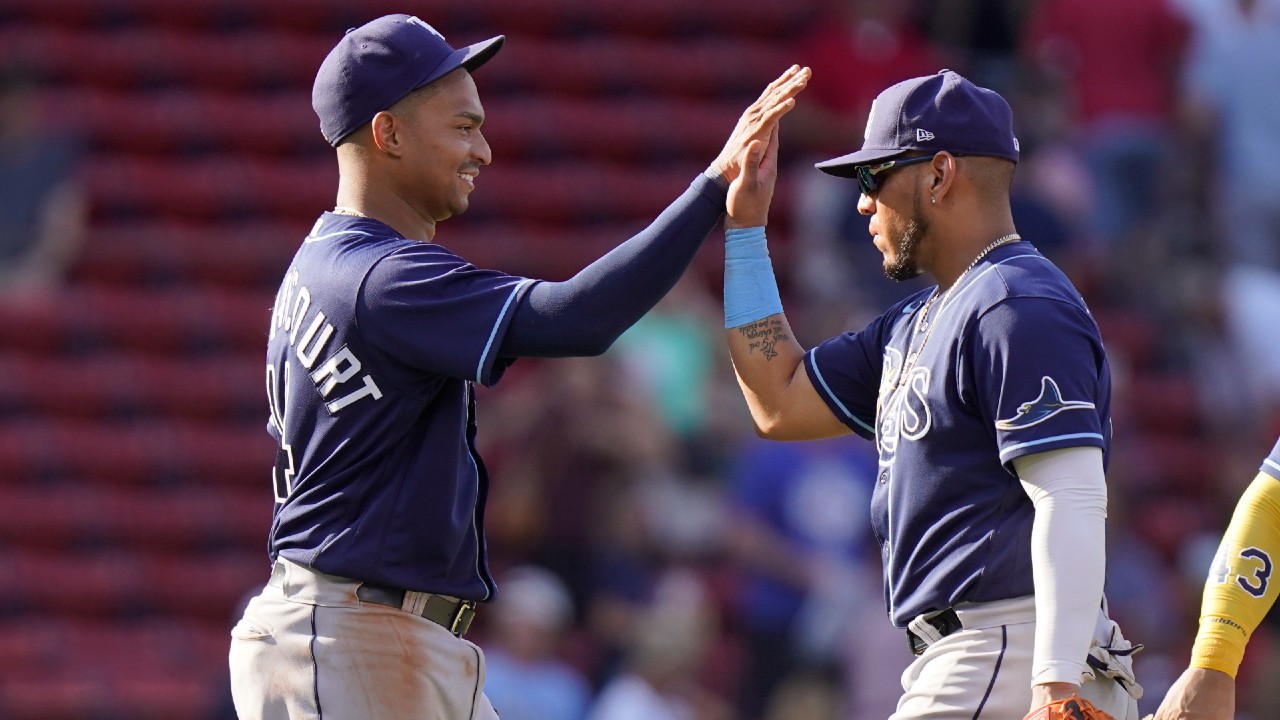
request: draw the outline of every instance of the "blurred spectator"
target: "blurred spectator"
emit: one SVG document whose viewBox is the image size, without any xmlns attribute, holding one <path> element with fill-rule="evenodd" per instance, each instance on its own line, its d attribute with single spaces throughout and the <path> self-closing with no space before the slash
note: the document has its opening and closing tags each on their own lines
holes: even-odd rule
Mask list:
<svg viewBox="0 0 1280 720">
<path fill-rule="evenodd" d="M 795 53 L 796 61 L 813 68 L 813 77 L 797 107 L 782 125 L 784 157 L 795 161 L 794 170 L 782 174 L 794 192 L 793 234 L 797 244 L 793 257 L 793 281 L 803 301 L 824 304 L 880 306 L 910 290 L 882 277 L 880 257 L 867 234 L 868 220 L 856 211 L 857 194 L 849 192 L 849 184 L 813 170 L 814 161 L 846 152 L 862 136 L 872 101 L 883 88 L 915 76 L 931 74 L 952 63 L 915 27 L 915 3 L 896 0 L 833 0 L 811 34 L 802 38 Z"/>
<path fill-rule="evenodd" d="M 483 647 L 487 662 L 485 692 L 504 720 L 582 720 L 590 697 L 590 690 L 584 676 L 558 657 L 557 650 L 573 620 L 573 602 L 563 582 L 551 572 L 534 566 L 521 566 L 510 570 L 503 576 L 502 589 L 492 608 L 492 624 Z"/>
<path fill-rule="evenodd" d="M 795 53 L 796 61 L 813 68 L 813 76 L 801 101 L 782 127 L 788 152 L 827 156 L 843 152 L 862 135 L 871 103 L 883 88 L 905 79 L 935 72 L 947 64 L 943 55 L 915 26 L 915 3 L 896 0 L 832 0 L 811 33 L 801 39 Z"/>
<path fill-rule="evenodd" d="M 1230 263 L 1257 265 L 1280 270 L 1280 195 L 1274 190 L 1280 182 L 1280 96 L 1273 89 L 1280 86 L 1280 3 L 1275 0 L 1182 0 L 1195 27 L 1195 39 L 1186 77 L 1186 115 L 1198 139 L 1209 147 L 1216 166 L 1198 178 L 1196 190 L 1213 200 L 1217 209 L 1214 225 L 1221 252 Z"/>
<path fill-rule="evenodd" d="M 1256 398 L 1262 402 L 1260 421 L 1271 422 L 1280 417 L 1280 356 L 1275 351 L 1275 338 L 1280 326 L 1280 267 L 1237 264 L 1228 269 L 1221 283 L 1231 343 L 1240 351 L 1245 371 L 1244 384 L 1252 389 Z M 1274 160 L 1280 162 L 1280 153 Z M 1259 433 L 1260 427 L 1252 431 Z"/>
<path fill-rule="evenodd" d="M 1177 94 L 1177 82 L 1189 32 L 1186 22 L 1163 0 L 1045 0 L 1037 5 L 1024 30 L 1023 53 L 1035 71 L 1033 84 L 1059 87 L 1064 94 L 1079 147 L 1087 164 L 1092 195 L 1092 233 L 1098 255 L 1103 259 L 1121 251 L 1116 247 L 1151 222 L 1157 208 L 1163 168 L 1168 159 Z"/>
<path fill-rule="evenodd" d="M 482 417 L 502 416 L 502 423 L 487 423 L 483 450 L 492 476 L 502 478 L 504 492 L 493 495 L 486 519 L 490 546 L 497 562 L 510 564 L 535 563 L 553 571 L 567 582 L 575 599 L 582 604 L 593 590 L 592 565 L 597 542 L 614 531 L 610 514 L 617 500 L 634 483 L 666 474 L 678 460 L 678 449 L 664 423 L 657 419 L 648 395 L 633 383 L 618 382 L 623 373 L 614 354 L 593 358 L 561 358 L 556 361 L 513 366 L 525 376 L 504 379 L 504 389 L 488 391 L 495 396 L 494 407 L 480 410 Z"/>
<path fill-rule="evenodd" d="M 50 125 L 40 114 L 34 100 L 34 80 L 15 65 L 0 69 L 0 289 L 19 291 L 53 286 L 61 282 L 82 243 L 87 220 L 86 200 L 75 175 L 80 153 L 79 143 L 65 129 Z"/>
<path fill-rule="evenodd" d="M 622 335 L 609 352 L 617 358 L 626 379 L 634 381 L 646 392 L 659 420 L 679 443 L 685 459 L 695 470 L 715 465 L 717 450 L 705 434 L 710 423 L 708 390 L 712 384 L 712 375 L 721 372 L 720 308 L 712 302 L 695 273 L 687 273 L 658 305 Z"/>
<path fill-rule="evenodd" d="M 878 552 L 869 528 L 869 507 L 877 460 L 872 446 L 858 438 L 846 437 L 806 443 L 749 442 L 743 449 L 739 464 L 731 475 L 735 512 L 727 530 L 730 554 L 742 570 L 740 614 L 748 655 L 739 708 L 745 720 L 757 719 L 777 687 L 797 678 L 806 678 L 809 687 L 821 680 L 834 690 L 843 678 L 846 630 L 861 606 L 873 606 L 881 620 L 885 612 L 879 576 Z M 871 702 L 871 698 L 859 698 L 859 706 Z"/>
<path fill-rule="evenodd" d="M 646 607 L 630 634 L 624 669 L 606 684 L 588 716 L 589 720 L 728 720 L 734 716 L 728 704 L 699 685 L 696 678 L 704 662 L 718 622 L 703 582 L 697 574 L 682 570 L 668 570 L 657 582 L 652 600 Z"/>
<path fill-rule="evenodd" d="M 965 60 L 956 69 L 978 85 L 1006 94 L 1013 89 L 1016 79 L 1016 54 L 1020 31 L 1035 0 L 929 0 L 927 10 L 922 14 L 928 21 L 927 31 L 930 37 L 951 54 Z"/>
</svg>

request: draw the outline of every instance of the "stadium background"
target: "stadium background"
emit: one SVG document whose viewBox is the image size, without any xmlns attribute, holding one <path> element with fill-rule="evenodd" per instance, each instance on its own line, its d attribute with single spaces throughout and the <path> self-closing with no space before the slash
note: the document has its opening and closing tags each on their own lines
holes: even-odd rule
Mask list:
<svg viewBox="0 0 1280 720">
<path fill-rule="evenodd" d="M 337 177 L 308 101 L 315 67 L 344 29 L 386 12 L 413 12 L 440 28 L 457 45 L 502 33 L 507 48 L 477 75 L 495 160 L 481 175 L 470 211 L 442 226 L 438 240 L 478 264 L 545 278 L 565 277 L 656 215 L 715 154 L 738 112 L 772 76 L 791 63 L 809 61 L 810 39 L 831 27 L 830 6 L 817 0 L 0 0 L 0 60 L 29 74 L 40 130 L 82 151 L 75 177 L 90 203 L 84 243 L 60 284 L 7 292 L 0 299 L 0 718 L 227 718 L 226 634 L 246 594 L 266 579 L 265 537 L 271 510 L 268 472 L 275 451 L 264 429 L 262 355 L 277 280 L 317 213 L 331 206 Z M 648 589 L 673 569 L 693 578 L 708 610 L 706 643 L 689 675 L 726 713 L 740 690 L 746 652 L 737 598 L 744 570 L 728 542 L 734 462 L 755 447 L 716 327 L 720 253 L 713 237 L 688 279 L 655 313 L 664 323 L 628 337 L 604 358 L 517 364 L 498 388 L 481 392 L 481 437 L 495 479 L 489 526 L 495 569 L 539 563 L 563 577 L 578 605 L 559 653 L 598 687 L 627 630 L 619 605 L 641 615 Z M 1124 244 L 1099 246 L 1073 217 L 1057 217 L 1063 243 L 1052 250 L 1083 288 L 1117 367 L 1111 590 L 1120 620 L 1150 649 L 1137 663 L 1155 696 L 1187 657 L 1208 543 L 1280 429 L 1278 396 L 1257 385 L 1240 395 L 1212 380 L 1219 359 L 1243 353 L 1223 328 L 1230 301 L 1204 268 L 1229 265 L 1212 241 L 1211 206 L 1198 194 L 1212 155 L 1193 132 L 1174 134 L 1154 220 Z M 809 248 L 807 154 L 857 144 L 860 122 L 838 137 L 783 136 L 785 166 L 769 234 L 801 342 L 811 344 L 853 318 L 865 317 L 885 290 L 855 292 L 844 306 L 819 290 L 806 256 L 850 258 L 859 274 L 879 262 L 865 236 L 853 236 L 851 246 Z M 975 20 L 973 33 L 937 19 L 1000 3 L 920 1 L 903 18 L 936 56 L 1003 89 L 1014 99 L 1023 137 L 1070 137 L 1070 114 L 1045 119 L 1022 26 L 1035 3 L 1007 3 L 1004 27 Z M 1276 718 L 1280 649 L 1274 622 L 1256 634 L 1243 675 L 1241 711 Z M 1040 164 L 1039 207 L 1062 213 L 1060 189 L 1080 163 Z M 848 704 L 859 704 L 845 667 L 832 684 Z M 626 581 L 596 570 L 629 561 Z"/>
</svg>

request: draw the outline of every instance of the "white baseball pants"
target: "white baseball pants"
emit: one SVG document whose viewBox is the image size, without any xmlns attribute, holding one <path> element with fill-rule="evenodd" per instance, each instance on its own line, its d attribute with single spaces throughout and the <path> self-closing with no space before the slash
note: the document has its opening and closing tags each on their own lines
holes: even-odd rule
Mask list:
<svg viewBox="0 0 1280 720">
<path fill-rule="evenodd" d="M 431 621 L 391 607 L 361 602 L 356 595 L 358 582 L 326 575 L 281 559 L 286 571 L 252 599 L 233 631 L 229 658 L 232 695 L 239 720 L 497 720 L 497 715 L 483 692 L 484 658 L 480 648 Z"/>
<path fill-rule="evenodd" d="M 1034 598 L 1030 596 L 1003 601 L 960 604 L 955 609 L 964 628 L 931 644 L 902 674 L 902 685 L 904 691 L 890 720 L 1021 720 L 1031 709 L 1031 685 L 1035 624 Z M 1104 677 L 1083 682 L 1080 694 L 1117 720 L 1138 720 L 1137 704 L 1117 682 Z M 1115 624 L 1100 611 L 1096 641 L 1106 642 Z"/>
</svg>

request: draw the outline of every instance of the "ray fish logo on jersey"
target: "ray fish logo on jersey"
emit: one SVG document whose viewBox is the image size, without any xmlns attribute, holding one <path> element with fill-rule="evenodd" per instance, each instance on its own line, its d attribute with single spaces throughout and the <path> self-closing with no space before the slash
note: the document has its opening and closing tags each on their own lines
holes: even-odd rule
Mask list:
<svg viewBox="0 0 1280 720">
<path fill-rule="evenodd" d="M 1000 430 L 1015 430 L 1033 426 L 1065 411 L 1079 409 L 1095 409 L 1095 403 L 1084 401 L 1063 401 L 1059 385 L 1050 377 L 1044 375 L 1039 396 L 1035 399 L 1020 405 L 1014 417 L 996 422 L 995 427 Z"/>
</svg>

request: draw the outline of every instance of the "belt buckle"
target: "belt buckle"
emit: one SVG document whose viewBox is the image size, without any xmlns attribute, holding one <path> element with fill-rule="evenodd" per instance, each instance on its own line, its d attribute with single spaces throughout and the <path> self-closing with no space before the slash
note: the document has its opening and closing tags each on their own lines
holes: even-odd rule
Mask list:
<svg viewBox="0 0 1280 720">
<path fill-rule="evenodd" d="M 922 655 L 927 646 L 925 642 L 909 629 L 906 633 L 908 648 L 914 657 Z"/>
<path fill-rule="evenodd" d="M 449 626 L 449 631 L 456 636 L 461 637 L 467 632 L 475 615 L 475 601 L 464 600 L 459 602 Z"/>
</svg>

